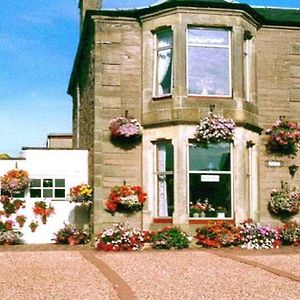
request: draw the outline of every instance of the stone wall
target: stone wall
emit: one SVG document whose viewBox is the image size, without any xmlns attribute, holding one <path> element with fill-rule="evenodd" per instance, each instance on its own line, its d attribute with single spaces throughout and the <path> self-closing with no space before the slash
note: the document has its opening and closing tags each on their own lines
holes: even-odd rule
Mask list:
<svg viewBox="0 0 300 300">
<path fill-rule="evenodd" d="M 96 227 L 96 231 L 103 227 L 123 219 L 123 216 L 117 216 L 111 217 L 108 213 L 104 211 L 104 203 L 107 198 L 112 187 L 116 185 L 122 185 L 124 180 L 131 185 L 141 185 L 141 174 L 142 170 L 141 155 L 141 145 L 131 150 L 125 150 L 115 146 L 110 142 L 109 121 L 116 116 L 123 115 L 128 109 L 128 115 L 141 120 L 141 40 L 140 25 L 135 21 L 127 19 L 115 21 L 101 17 L 101 22 L 97 17 L 95 20 L 95 93 L 95 127 L 94 136 L 95 140 L 94 157 L 94 176 L 95 198 L 94 223 Z M 130 218 L 131 222 L 139 222 L 139 216 Z"/>
<path fill-rule="evenodd" d="M 300 29 L 261 28 L 258 33 L 256 42 L 257 52 L 257 73 L 258 101 L 260 126 L 265 130 L 271 127 L 274 122 L 284 115 L 286 119 L 299 122 L 300 120 L 300 72 Z M 288 158 L 277 158 L 266 153 L 265 146 L 267 137 L 264 131 L 261 140 L 259 156 L 260 180 L 259 194 L 260 202 L 260 217 L 263 222 L 274 222 L 267 209 L 267 203 L 272 189 L 280 188 L 281 180 L 288 182 L 291 187 L 299 185 L 300 174 L 298 172 L 292 181 L 289 173 L 288 166 L 293 164 L 300 165 L 299 158 L 292 159 Z M 278 159 L 282 161 L 283 167 L 271 168 L 266 166 L 266 160 Z"/>
</svg>

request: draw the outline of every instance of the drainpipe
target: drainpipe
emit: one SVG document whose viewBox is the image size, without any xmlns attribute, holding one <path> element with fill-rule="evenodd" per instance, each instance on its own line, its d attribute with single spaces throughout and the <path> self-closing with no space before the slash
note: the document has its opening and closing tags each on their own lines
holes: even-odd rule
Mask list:
<svg viewBox="0 0 300 300">
<path fill-rule="evenodd" d="M 76 148 L 79 149 L 80 143 L 80 111 L 80 90 L 79 85 L 77 85 L 76 92 L 77 109 L 76 112 Z"/>
</svg>

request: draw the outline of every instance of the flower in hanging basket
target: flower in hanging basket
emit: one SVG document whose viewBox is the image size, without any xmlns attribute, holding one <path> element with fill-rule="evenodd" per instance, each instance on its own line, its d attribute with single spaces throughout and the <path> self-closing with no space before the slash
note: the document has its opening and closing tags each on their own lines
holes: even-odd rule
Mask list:
<svg viewBox="0 0 300 300">
<path fill-rule="evenodd" d="M 138 121 L 137 119 L 119 116 L 117 117 L 112 119 L 109 123 L 109 129 L 111 133 L 111 136 L 112 140 L 121 140 L 129 142 L 132 141 L 140 140 L 140 139 L 142 135 L 142 127 Z"/>
<path fill-rule="evenodd" d="M 86 204 L 88 205 L 92 203 L 93 195 L 93 189 L 87 184 L 81 184 L 70 188 L 70 201 L 72 202 Z"/>
<path fill-rule="evenodd" d="M 5 191 L 11 194 L 15 192 L 18 192 L 23 191 L 27 188 L 30 181 L 29 178 L 28 172 L 27 172 L 23 170 L 19 170 L 15 169 L 17 170 L 12 170 L 7 172 L 4 176 L 1 177 L 1 188 Z"/>
<path fill-rule="evenodd" d="M 288 187 L 286 183 L 280 190 L 273 190 L 270 197 L 268 204 L 269 209 L 271 213 L 279 217 L 284 220 L 294 215 L 299 213 L 300 205 L 300 192 L 295 191 L 295 189 L 291 190 Z"/>
<path fill-rule="evenodd" d="M 115 186 L 111 191 L 109 195 L 109 199 L 105 203 L 106 208 L 105 210 L 113 215 L 117 212 L 133 213 L 134 212 L 142 209 L 143 204 L 146 200 L 147 195 L 140 186 L 131 186 L 125 184 L 121 186 Z"/>
<path fill-rule="evenodd" d="M 234 134 L 235 124 L 232 119 L 226 119 L 221 116 L 214 115 L 212 112 L 209 112 L 207 117 L 200 121 L 200 124 L 197 126 L 195 136 L 196 140 L 200 143 L 206 145 L 210 143 L 231 142 L 234 140 Z"/>
<path fill-rule="evenodd" d="M 300 126 L 295 122 L 278 120 L 273 124 L 272 128 L 268 129 L 266 133 L 269 137 L 266 146 L 268 152 L 274 154 L 281 156 L 294 156 L 297 154 L 300 144 Z"/>
</svg>

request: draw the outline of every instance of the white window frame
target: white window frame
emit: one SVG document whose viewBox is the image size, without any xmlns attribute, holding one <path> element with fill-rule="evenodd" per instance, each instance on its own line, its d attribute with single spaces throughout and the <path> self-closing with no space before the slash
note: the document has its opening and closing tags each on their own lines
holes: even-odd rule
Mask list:
<svg viewBox="0 0 300 300">
<path fill-rule="evenodd" d="M 232 57 L 232 32 L 229 28 L 211 27 L 191 26 L 186 29 L 186 79 L 187 93 L 189 96 L 206 97 L 210 97 L 231 98 L 232 96 Z M 223 48 L 228 49 L 228 56 L 229 62 L 228 60 L 229 66 L 228 70 L 229 86 L 229 94 L 227 95 L 207 95 L 195 94 L 189 93 L 189 46 L 197 47 L 201 47 L 201 48 L 205 47 L 214 48 Z M 207 45 L 189 44 L 189 29 L 201 29 L 216 30 L 220 30 L 227 31 L 228 35 L 228 46 L 212 45 Z"/>
<path fill-rule="evenodd" d="M 173 176 L 173 180 L 174 180 L 175 166 L 175 162 L 173 166 L 173 171 L 168 171 L 158 172 L 158 145 L 164 143 L 170 143 L 173 147 L 173 160 L 174 158 L 174 146 L 171 140 L 165 140 L 167 141 L 156 142 L 154 145 L 154 159 L 153 157 L 154 163 L 154 189 L 155 193 L 154 200 L 155 198 L 154 209 L 154 217 L 157 218 L 164 218 L 169 219 L 167 218 L 172 218 L 172 216 L 160 216 L 159 211 L 159 202 L 160 198 L 159 197 L 159 193 L 158 176 L 174 175 Z M 174 184 L 173 186 L 173 195 L 174 193 Z"/>
<path fill-rule="evenodd" d="M 40 180 L 41 182 L 41 186 L 39 187 L 31 187 L 29 184 L 29 197 L 32 199 L 51 199 L 55 201 L 56 200 L 60 200 L 64 199 L 64 201 L 67 197 L 66 186 L 66 178 L 58 177 L 33 177 L 35 178 L 31 178 L 31 180 Z M 40 190 L 41 192 L 41 197 L 31 197 L 31 190 Z M 64 190 L 64 197 L 55 197 L 55 190 L 56 190 L 59 189 Z M 53 186 L 51 187 L 43 187 L 43 181 L 46 180 L 52 180 L 53 184 Z M 44 197 L 43 194 L 43 190 L 47 190 L 46 189 L 52 190 L 52 197 Z M 64 187 L 56 187 L 55 184 L 55 180 L 64 180 L 65 184 L 64 183 Z"/>
<path fill-rule="evenodd" d="M 225 219 L 229 220 L 233 220 L 234 218 L 234 195 L 233 191 L 234 187 L 233 176 L 233 145 L 231 142 L 230 147 L 230 171 L 190 171 L 189 158 L 189 150 L 192 145 L 192 147 L 197 143 L 193 142 L 189 142 L 187 146 L 187 189 L 188 209 L 188 216 L 190 216 L 190 204 L 189 206 L 190 200 L 190 174 L 207 174 L 216 175 L 220 174 L 221 175 L 230 175 L 231 191 L 231 211 L 230 213 L 231 217 L 225 217 Z M 202 217 L 201 220 L 204 219 L 220 219 L 217 217 Z M 199 218 L 194 218 L 188 217 L 191 219 L 197 219 Z M 223 217 L 222 220 L 224 219 Z"/>
<path fill-rule="evenodd" d="M 153 95 L 152 93 L 153 98 L 158 98 L 162 97 L 171 96 L 173 91 L 173 75 L 174 55 L 173 57 L 174 51 L 174 36 L 172 28 L 165 28 L 167 29 L 160 30 L 155 33 L 154 38 L 154 59 L 153 88 Z M 171 56 L 172 54 L 171 63 L 171 74 L 170 93 L 163 94 L 159 95 L 158 90 L 158 55 L 159 51 L 167 50 L 171 48 Z M 170 31 L 172 35 L 172 45 L 170 46 L 162 47 L 158 47 L 158 39 L 157 34 L 162 32 L 164 31 Z"/>
</svg>

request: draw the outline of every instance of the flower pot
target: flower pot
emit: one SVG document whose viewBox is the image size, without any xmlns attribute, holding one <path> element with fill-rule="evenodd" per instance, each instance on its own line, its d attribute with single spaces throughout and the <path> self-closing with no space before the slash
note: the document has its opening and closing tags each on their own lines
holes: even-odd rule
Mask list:
<svg viewBox="0 0 300 300">
<path fill-rule="evenodd" d="M 35 232 L 37 227 L 30 227 L 32 232 Z"/>
<path fill-rule="evenodd" d="M 68 244 L 72 246 L 80 244 L 79 243 L 79 242 L 77 238 L 76 237 L 72 237 L 72 236 L 68 238 Z"/>
<path fill-rule="evenodd" d="M 18 223 L 20 228 L 22 228 L 23 227 L 25 222 L 23 221 L 19 221 Z"/>
<path fill-rule="evenodd" d="M 43 216 L 42 219 L 42 223 L 45 224 L 47 223 L 47 217 Z"/>
<path fill-rule="evenodd" d="M 200 217 L 199 213 L 194 213 L 193 216 L 195 218 L 199 218 Z"/>
<path fill-rule="evenodd" d="M 218 212 L 217 214 L 217 218 L 219 218 L 224 219 L 225 217 L 225 212 Z"/>
<path fill-rule="evenodd" d="M 204 211 L 203 210 L 200 214 L 201 219 L 202 218 L 206 217 L 206 215 Z"/>
</svg>

